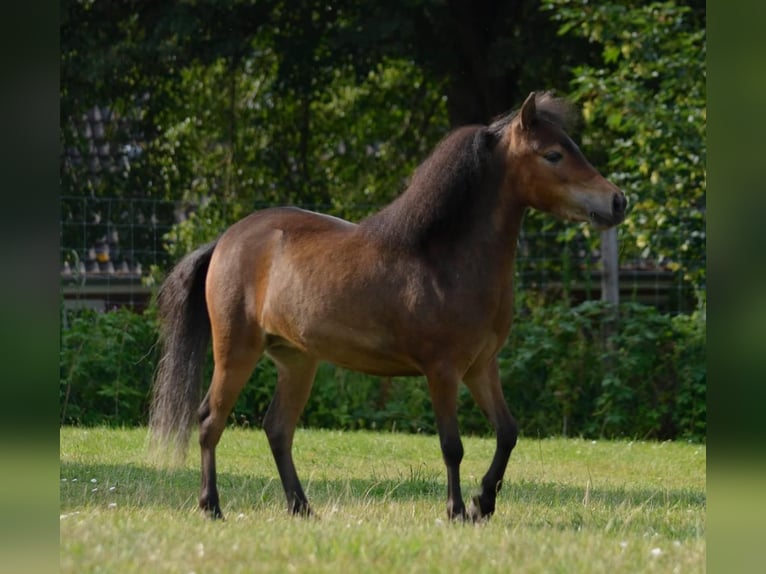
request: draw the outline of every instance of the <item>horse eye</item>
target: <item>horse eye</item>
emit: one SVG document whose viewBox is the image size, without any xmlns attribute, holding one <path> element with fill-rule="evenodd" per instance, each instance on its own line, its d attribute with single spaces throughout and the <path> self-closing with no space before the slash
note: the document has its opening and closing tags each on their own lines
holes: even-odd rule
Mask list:
<svg viewBox="0 0 766 574">
<path fill-rule="evenodd" d="M 545 153 L 543 157 L 549 162 L 554 164 L 559 162 L 563 157 L 563 156 L 560 152 L 556 151 L 552 151 Z"/>
</svg>

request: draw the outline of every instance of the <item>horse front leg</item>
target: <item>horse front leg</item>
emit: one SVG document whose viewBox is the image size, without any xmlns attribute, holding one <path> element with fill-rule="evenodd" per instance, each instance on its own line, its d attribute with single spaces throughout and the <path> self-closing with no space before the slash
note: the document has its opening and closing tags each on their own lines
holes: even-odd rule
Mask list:
<svg viewBox="0 0 766 574">
<path fill-rule="evenodd" d="M 502 486 L 503 478 L 511 453 L 516 444 L 518 435 L 518 425 L 509 410 L 503 394 L 496 357 L 494 357 L 485 368 L 476 373 L 469 373 L 465 381 L 475 400 L 493 425 L 496 432 L 496 448 L 490 467 L 481 482 L 481 493 L 473 498 L 468 513 L 472 520 L 477 521 L 487 518 L 494 513 L 497 495 Z"/>
<path fill-rule="evenodd" d="M 447 370 L 427 375 L 428 384 L 436 419 L 442 453 L 447 472 L 447 515 L 450 520 L 466 519 L 466 510 L 460 486 L 460 465 L 464 452 L 463 445 L 460 438 L 457 417 L 457 397 L 459 378 L 453 373 Z"/>
</svg>

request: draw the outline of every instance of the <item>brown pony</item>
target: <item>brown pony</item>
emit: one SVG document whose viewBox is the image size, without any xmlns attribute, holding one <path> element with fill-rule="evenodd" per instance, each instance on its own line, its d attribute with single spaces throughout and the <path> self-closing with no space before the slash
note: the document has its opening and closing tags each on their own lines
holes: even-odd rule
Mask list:
<svg viewBox="0 0 766 574">
<path fill-rule="evenodd" d="M 497 355 L 512 325 L 514 256 L 523 216 L 529 207 L 605 229 L 624 220 L 626 196 L 591 166 L 565 131 L 572 113 L 571 105 L 546 93 L 530 95 L 519 109 L 486 126 L 461 127 L 446 136 L 414 174 L 408 187 L 396 200 L 359 224 L 290 207 L 256 211 L 228 228 L 217 240 L 185 256 L 170 273 L 158 294 L 163 352 L 155 383 L 150 424 L 155 439 L 183 450 L 196 419 L 200 423 L 201 469 L 200 506 L 215 517 L 222 517 L 216 480 L 215 450 L 237 398 L 264 352 L 277 365 L 277 388 L 263 423 L 291 512 L 307 515 L 311 512 L 292 459 L 293 436 L 321 360 L 377 376 L 425 375 L 433 405 L 447 477 L 447 512 L 450 519 L 479 519 L 490 516 L 519 430 L 505 402 L 498 374 Z M 464 453 L 457 422 L 458 387 L 462 380 L 496 430 L 496 451 L 478 494 L 467 509 L 461 493 L 459 467 Z M 199 407 L 202 366 L 211 335 L 214 361 L 213 381 Z"/>
</svg>

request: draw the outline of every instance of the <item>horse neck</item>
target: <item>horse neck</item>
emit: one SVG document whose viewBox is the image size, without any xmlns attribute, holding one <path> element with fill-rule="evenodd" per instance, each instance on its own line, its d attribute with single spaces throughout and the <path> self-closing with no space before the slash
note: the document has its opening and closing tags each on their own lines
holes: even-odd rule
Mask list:
<svg viewBox="0 0 766 574">
<path fill-rule="evenodd" d="M 486 227 L 484 233 L 473 235 L 477 239 L 465 245 L 465 253 L 485 269 L 494 270 L 501 275 L 510 277 L 513 272 L 518 241 L 524 216 L 526 209 L 524 205 L 517 201 L 514 196 L 501 190 L 498 194 L 496 203 L 493 210 L 484 217 Z"/>
<path fill-rule="evenodd" d="M 475 187 L 469 190 L 448 190 L 452 195 L 438 197 L 443 190 L 429 186 L 434 182 L 426 181 L 426 187 L 415 186 L 380 211 L 360 223 L 358 230 L 394 251 L 406 252 L 429 261 L 431 265 L 471 268 L 480 268 L 484 272 L 497 269 L 501 273 L 511 273 L 525 207 L 515 198 L 513 181 L 502 158 L 495 155 L 485 174 L 474 182 Z"/>
<path fill-rule="evenodd" d="M 518 201 L 513 193 L 508 193 L 504 182 L 495 189 L 483 191 L 489 193 L 490 201 L 483 202 L 465 223 L 468 227 L 459 234 L 452 237 L 438 237 L 420 253 L 435 267 L 449 267 L 448 274 L 464 272 L 492 277 L 501 284 L 511 285 L 517 246 L 526 207 Z"/>
</svg>

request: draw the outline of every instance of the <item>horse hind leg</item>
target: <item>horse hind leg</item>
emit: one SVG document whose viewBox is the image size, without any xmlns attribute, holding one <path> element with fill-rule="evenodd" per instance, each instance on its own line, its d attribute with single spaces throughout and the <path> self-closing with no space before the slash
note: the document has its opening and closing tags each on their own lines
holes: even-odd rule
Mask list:
<svg viewBox="0 0 766 574">
<path fill-rule="evenodd" d="M 278 373 L 278 380 L 274 395 L 264 419 L 263 424 L 285 493 L 289 513 L 310 516 L 312 512 L 296 471 L 292 455 L 292 445 L 296 427 L 310 394 L 318 364 L 316 360 L 296 351 L 283 348 L 272 354 Z"/>
<path fill-rule="evenodd" d="M 228 418 L 242 389 L 252 373 L 264 347 L 259 340 L 244 336 L 240 338 L 222 337 L 223 343 L 216 344 L 214 332 L 214 353 L 215 365 L 211 385 L 199 409 L 199 417 L 200 423 L 199 440 L 201 451 L 201 487 L 199 506 L 213 518 L 223 518 L 217 486 L 217 480 L 215 450 L 223 432 Z M 234 346 L 229 342 L 234 340 L 240 341 Z"/>
<path fill-rule="evenodd" d="M 479 373 L 474 376 L 466 377 L 465 382 L 475 400 L 493 425 L 496 432 L 496 449 L 490 467 L 481 482 L 482 492 L 473 498 L 468 513 L 473 521 L 477 521 L 488 518 L 495 512 L 496 497 L 501 488 L 504 474 L 512 451 L 516 444 L 518 433 L 518 425 L 509 410 L 503 394 L 496 357 Z"/>
</svg>

